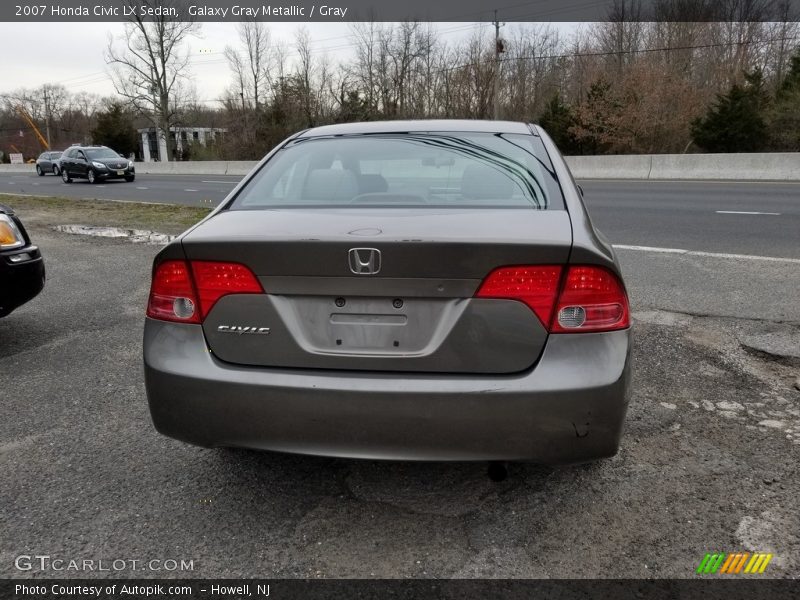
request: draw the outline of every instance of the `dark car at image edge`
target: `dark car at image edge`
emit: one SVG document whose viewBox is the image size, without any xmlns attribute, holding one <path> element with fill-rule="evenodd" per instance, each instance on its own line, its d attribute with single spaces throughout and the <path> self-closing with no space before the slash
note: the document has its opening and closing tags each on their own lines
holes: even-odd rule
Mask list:
<svg viewBox="0 0 800 600">
<path fill-rule="evenodd" d="M 105 146 L 89 146 L 73 145 L 65 150 L 61 156 L 59 163 L 62 180 L 66 183 L 71 183 L 74 178 L 85 178 L 91 183 L 115 179 L 123 179 L 128 182 L 135 181 L 135 169 L 133 161 L 121 156 L 113 150 Z"/>
<path fill-rule="evenodd" d="M 32 244 L 31 240 L 21 221 L 10 207 L 0 204 L 0 317 L 4 317 L 20 306 L 37 296 L 43 289 L 45 282 L 45 271 L 44 262 L 38 247 Z"/>
<path fill-rule="evenodd" d="M 269 153 L 211 214 L 161 250 L 154 260 L 143 347 L 146 391 L 154 424 L 162 434 L 205 447 L 236 447 L 353 458 L 415 460 L 526 460 L 551 464 L 585 462 L 617 453 L 628 403 L 631 340 L 630 311 L 618 261 L 610 244 L 592 227 L 580 191 L 554 143 L 539 126 L 511 122 L 436 120 L 356 123 L 317 127 L 291 136 Z"/>
</svg>

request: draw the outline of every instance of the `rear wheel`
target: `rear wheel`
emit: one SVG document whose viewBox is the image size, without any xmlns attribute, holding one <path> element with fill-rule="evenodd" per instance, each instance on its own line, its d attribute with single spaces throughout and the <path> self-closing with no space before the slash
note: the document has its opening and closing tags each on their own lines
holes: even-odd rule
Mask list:
<svg viewBox="0 0 800 600">
<path fill-rule="evenodd" d="M 36 167 L 36 171 L 39 176 L 44 176 L 45 174 L 40 165 L 37 164 Z"/>
<path fill-rule="evenodd" d="M 126 176 L 125 179 L 126 182 L 133 182 L 135 179 L 135 175 L 129 175 L 131 176 Z"/>
<path fill-rule="evenodd" d="M 94 170 L 93 169 L 89 169 L 87 173 L 87 178 L 89 183 L 92 184 L 96 183 L 97 181 L 96 175 Z"/>
<path fill-rule="evenodd" d="M 61 177 L 63 182 L 66 183 L 71 183 L 72 179 L 66 169 L 62 169 L 64 170 L 61 170 Z"/>
<path fill-rule="evenodd" d="M 53 174 L 57 176 L 60 175 L 60 171 L 57 165 L 53 165 L 53 166 L 52 170 Z"/>
</svg>

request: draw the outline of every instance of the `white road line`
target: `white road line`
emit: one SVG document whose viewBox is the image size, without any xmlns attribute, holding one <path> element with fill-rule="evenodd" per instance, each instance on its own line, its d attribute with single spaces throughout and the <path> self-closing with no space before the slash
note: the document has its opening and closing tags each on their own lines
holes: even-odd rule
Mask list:
<svg viewBox="0 0 800 600">
<path fill-rule="evenodd" d="M 141 187 L 137 186 L 136 189 L 141 190 L 147 190 L 150 188 L 146 187 Z"/>
<path fill-rule="evenodd" d="M 614 244 L 613 247 L 617 249 L 657 253 L 664 253 L 715 258 L 719 258 L 741 260 L 750 260 L 774 262 L 783 262 L 796 264 L 800 264 L 800 259 L 796 258 L 773 257 L 765 256 L 724 253 L 719 253 L 700 251 L 693 251 L 684 249 L 652 247 L 631 245 L 624 245 Z"/>
<path fill-rule="evenodd" d="M 193 189 L 187 189 L 189 188 L 185 189 L 182 191 L 189 192 L 196 192 L 199 190 Z"/>
<path fill-rule="evenodd" d="M 240 181 L 230 181 L 210 180 L 201 180 L 202 183 L 217 183 L 234 185 L 238 183 Z"/>
<path fill-rule="evenodd" d="M 722 214 L 730 214 L 753 215 L 771 215 L 778 216 L 782 213 L 770 212 L 745 211 L 731 211 L 719 210 L 715 213 Z"/>
</svg>

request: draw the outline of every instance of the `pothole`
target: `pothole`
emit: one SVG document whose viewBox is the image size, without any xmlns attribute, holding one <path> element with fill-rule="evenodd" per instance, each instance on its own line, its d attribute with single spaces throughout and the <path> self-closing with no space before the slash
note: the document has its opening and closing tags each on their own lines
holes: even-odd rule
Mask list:
<svg viewBox="0 0 800 600">
<path fill-rule="evenodd" d="M 789 366 L 800 366 L 800 332 L 784 330 L 757 334 L 740 334 L 738 338 L 742 348 L 754 355 L 778 361 Z"/>
</svg>

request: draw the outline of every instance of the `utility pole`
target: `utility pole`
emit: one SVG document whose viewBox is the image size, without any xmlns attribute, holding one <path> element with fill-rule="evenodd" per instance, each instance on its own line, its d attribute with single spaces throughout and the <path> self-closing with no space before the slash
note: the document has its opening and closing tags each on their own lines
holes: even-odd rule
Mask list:
<svg viewBox="0 0 800 600">
<path fill-rule="evenodd" d="M 493 93 L 494 98 L 493 115 L 494 120 L 499 120 L 500 104 L 500 54 L 505 52 L 503 41 L 499 38 L 500 30 L 500 23 L 498 19 L 498 11 L 494 9 L 494 19 L 493 23 L 495 27 L 495 57 L 494 59 L 495 65 Z"/>
<path fill-rule="evenodd" d="M 50 108 L 48 96 L 48 90 L 46 86 L 44 86 L 44 99 L 45 115 L 46 135 L 47 145 L 49 150 L 51 147 L 50 119 Z"/>
</svg>

